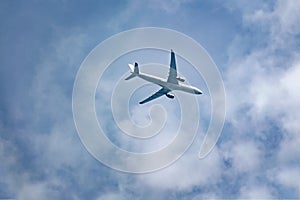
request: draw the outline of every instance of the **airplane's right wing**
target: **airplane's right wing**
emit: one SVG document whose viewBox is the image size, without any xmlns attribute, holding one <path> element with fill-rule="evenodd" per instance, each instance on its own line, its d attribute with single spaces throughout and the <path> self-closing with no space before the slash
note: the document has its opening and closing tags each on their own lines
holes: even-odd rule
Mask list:
<svg viewBox="0 0 300 200">
<path fill-rule="evenodd" d="M 162 96 L 163 95 L 168 94 L 166 93 L 170 92 L 170 90 L 165 88 L 161 88 L 160 90 L 155 93 L 151 96 L 144 100 L 140 102 L 139 103 L 139 104 L 143 104 L 150 101 Z"/>
<path fill-rule="evenodd" d="M 171 57 L 170 66 L 168 80 L 167 80 L 168 82 L 178 84 L 177 75 L 176 62 L 175 58 L 175 54 L 171 49 Z"/>
</svg>

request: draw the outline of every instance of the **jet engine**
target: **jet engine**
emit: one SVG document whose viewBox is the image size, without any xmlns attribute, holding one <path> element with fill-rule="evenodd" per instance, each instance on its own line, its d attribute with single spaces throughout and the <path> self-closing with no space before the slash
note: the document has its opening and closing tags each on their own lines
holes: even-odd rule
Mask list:
<svg viewBox="0 0 300 200">
<path fill-rule="evenodd" d="M 185 79 L 181 77 L 176 77 L 177 80 L 183 82 L 185 81 Z"/>
<path fill-rule="evenodd" d="M 174 97 L 174 95 L 169 93 L 167 93 L 166 96 L 171 99 L 175 98 Z"/>
</svg>

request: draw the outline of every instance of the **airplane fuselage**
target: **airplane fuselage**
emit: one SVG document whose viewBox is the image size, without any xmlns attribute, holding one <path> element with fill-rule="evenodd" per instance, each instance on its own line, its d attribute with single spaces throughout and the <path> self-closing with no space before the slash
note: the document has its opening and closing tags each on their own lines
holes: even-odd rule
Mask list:
<svg viewBox="0 0 300 200">
<path fill-rule="evenodd" d="M 176 65 L 175 54 L 171 49 L 171 56 L 169 74 L 168 79 L 165 79 L 148 74 L 142 73 L 140 73 L 140 72 L 137 61 L 133 66 L 132 64 L 128 64 L 129 67 L 131 71 L 131 73 L 127 78 L 126 76 L 125 80 L 129 80 L 137 76 L 138 77 L 147 81 L 158 85 L 162 88 L 155 93 L 142 101 L 139 102 L 139 104 L 143 104 L 165 95 L 169 98 L 173 99 L 175 95 L 168 93 L 174 90 L 177 90 L 189 93 L 196 94 L 202 94 L 201 90 L 193 86 L 184 84 L 182 82 L 186 81 L 182 78 L 177 76 L 177 70 Z"/>
<path fill-rule="evenodd" d="M 158 85 L 164 88 L 166 88 L 170 90 L 170 91 L 175 90 L 183 91 L 188 93 L 197 94 L 202 94 L 202 91 L 199 89 L 193 86 L 180 83 L 181 82 L 176 83 L 172 83 L 162 78 L 147 74 L 143 73 L 138 73 L 137 76 L 147 81 Z"/>
</svg>

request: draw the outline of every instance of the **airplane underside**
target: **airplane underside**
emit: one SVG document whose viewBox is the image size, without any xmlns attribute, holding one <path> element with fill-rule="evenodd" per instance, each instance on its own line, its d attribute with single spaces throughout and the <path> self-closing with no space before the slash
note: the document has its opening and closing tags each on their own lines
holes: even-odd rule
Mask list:
<svg viewBox="0 0 300 200">
<path fill-rule="evenodd" d="M 158 85 L 162 87 L 161 89 L 149 97 L 138 103 L 142 104 L 146 103 L 160 97 L 164 95 L 169 98 L 172 99 L 174 98 L 174 95 L 170 93 L 171 91 L 176 90 L 180 90 L 188 93 L 197 94 L 202 94 L 201 90 L 195 87 L 188 85 L 183 84 L 178 82 L 178 81 L 183 82 L 186 80 L 181 77 L 177 77 L 177 72 L 176 65 L 175 54 L 171 49 L 171 57 L 169 75 L 167 80 L 147 74 L 141 73 L 139 71 L 138 65 L 136 62 L 134 66 L 132 64 L 128 64 L 131 70 L 131 74 L 124 80 L 129 80 L 137 76 L 138 77 L 147 81 Z"/>
</svg>

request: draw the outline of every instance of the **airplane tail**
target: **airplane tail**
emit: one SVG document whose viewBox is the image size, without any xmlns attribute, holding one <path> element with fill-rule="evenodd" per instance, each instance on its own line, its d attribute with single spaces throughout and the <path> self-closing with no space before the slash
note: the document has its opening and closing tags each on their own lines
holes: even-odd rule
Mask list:
<svg viewBox="0 0 300 200">
<path fill-rule="evenodd" d="M 130 66 L 131 74 L 124 80 L 129 80 L 133 78 L 139 74 L 138 62 L 137 64 L 136 61 L 134 67 L 132 64 L 128 64 L 129 68 Z"/>
</svg>

